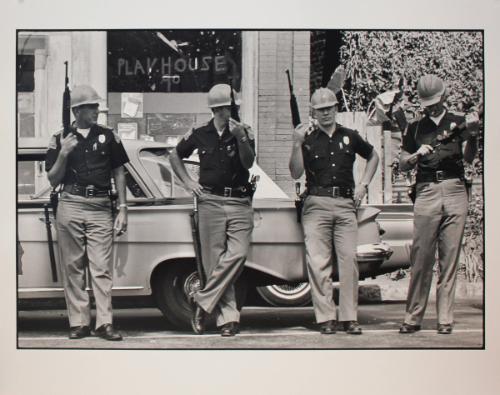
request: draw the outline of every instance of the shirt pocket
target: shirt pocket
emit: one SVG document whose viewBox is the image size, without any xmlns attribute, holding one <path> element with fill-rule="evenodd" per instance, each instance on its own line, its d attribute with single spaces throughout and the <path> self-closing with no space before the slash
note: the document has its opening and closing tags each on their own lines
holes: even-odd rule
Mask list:
<svg viewBox="0 0 500 395">
<path fill-rule="evenodd" d="M 316 171 L 324 169 L 328 166 L 328 155 L 326 151 L 327 150 L 316 150 L 318 151 L 311 152 L 309 158 L 309 164 L 312 171 Z"/>
<path fill-rule="evenodd" d="M 95 150 L 90 150 L 87 154 L 87 165 L 90 170 L 93 170 L 101 168 L 107 167 L 110 159 L 109 153 L 105 147 L 99 147 Z"/>
<path fill-rule="evenodd" d="M 200 167 L 204 169 L 213 169 L 217 167 L 217 161 L 215 149 L 210 147 L 202 147 L 199 151 L 200 163 Z"/>
</svg>

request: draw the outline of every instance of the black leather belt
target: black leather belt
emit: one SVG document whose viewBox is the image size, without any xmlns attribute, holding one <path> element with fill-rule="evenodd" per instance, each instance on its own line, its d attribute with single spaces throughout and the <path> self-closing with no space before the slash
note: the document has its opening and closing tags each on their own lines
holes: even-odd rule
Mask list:
<svg viewBox="0 0 500 395">
<path fill-rule="evenodd" d="M 308 189 L 308 193 L 309 195 L 334 197 L 353 198 L 354 194 L 353 189 L 348 187 L 342 186 L 323 187 L 317 186 L 313 186 Z"/>
<path fill-rule="evenodd" d="M 246 186 L 234 187 L 209 187 L 203 186 L 203 191 L 207 193 L 225 197 L 236 197 L 240 198 L 252 196 L 252 192 L 250 188 Z"/>
<path fill-rule="evenodd" d="M 65 185 L 63 190 L 69 193 L 74 195 L 83 196 L 88 198 L 93 197 L 106 197 L 110 196 L 110 191 L 107 189 L 96 188 L 95 186 L 91 185 L 84 186 L 76 184 L 70 185 Z"/>
<path fill-rule="evenodd" d="M 450 172 L 442 170 L 439 170 L 434 172 L 417 173 L 416 180 L 417 183 L 422 182 L 440 182 L 447 179 L 455 179 L 455 178 L 463 180 L 463 175 L 458 174 L 455 172 Z"/>
</svg>

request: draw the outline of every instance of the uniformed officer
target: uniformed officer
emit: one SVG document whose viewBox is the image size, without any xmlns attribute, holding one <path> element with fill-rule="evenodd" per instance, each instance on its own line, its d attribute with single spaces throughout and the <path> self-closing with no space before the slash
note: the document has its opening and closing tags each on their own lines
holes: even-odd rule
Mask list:
<svg viewBox="0 0 500 395">
<path fill-rule="evenodd" d="M 65 295 L 70 326 L 69 339 L 78 339 L 90 335 L 91 309 L 90 299 L 85 287 L 85 267 L 88 263 L 96 306 L 96 324 L 95 335 L 108 340 L 122 340 L 121 334 L 113 329 L 111 296 L 113 267 L 112 262 L 113 223 L 110 198 L 111 178 L 114 177 L 118 196 L 119 210 L 114 225 L 118 236 L 127 230 L 127 211 L 125 189 L 124 165 L 129 159 L 118 136 L 109 128 L 97 124 L 98 110 L 99 104 L 102 100 L 92 87 L 84 85 L 74 87 L 71 96 L 71 106 L 75 119 L 71 132 L 64 136 L 62 130 L 53 135 L 48 148 L 46 159 L 46 169 L 51 186 L 63 185 L 58 207 L 56 223 Z"/>
<path fill-rule="evenodd" d="M 357 321 L 358 280 L 359 272 L 356 259 L 357 231 L 356 209 L 367 192 L 367 187 L 377 168 L 378 156 L 371 145 L 361 138 L 358 132 L 344 127 L 335 122 L 338 104 L 335 94 L 327 88 L 320 88 L 314 92 L 311 98 L 312 117 L 318 122 L 311 125 L 298 125 L 293 134 L 293 148 L 289 165 L 292 177 L 297 180 L 306 171 L 306 180 L 307 196 L 304 203 L 302 221 L 305 239 L 306 259 L 312 298 L 316 320 L 322 334 L 332 334 L 336 332 L 337 326 L 336 306 L 333 297 L 332 271 L 333 265 L 332 258 L 336 254 L 340 284 L 339 312 L 338 317 L 348 334 L 361 334 L 362 330 Z M 353 176 L 353 165 L 357 153 L 368 161 L 359 184 L 355 186 Z"/>
<path fill-rule="evenodd" d="M 472 114 L 466 117 L 466 132 L 454 135 L 452 139 L 446 138 L 454 133 L 453 129 L 464 123 L 464 117 L 451 113 L 445 108 L 446 88 L 444 82 L 435 75 L 425 75 L 418 80 L 417 89 L 421 105 L 425 107 L 425 115 L 409 125 L 403 136 L 403 145 L 400 160 L 401 170 L 406 171 L 416 167 L 416 198 L 414 208 L 414 229 L 411 256 L 411 275 L 404 322 L 400 328 L 400 333 L 407 334 L 420 330 L 427 303 L 431 285 L 436 249 L 438 248 L 439 275 L 437 285 L 437 306 L 438 324 L 437 329 L 439 334 L 448 334 L 452 333 L 453 317 L 453 304 L 461 240 L 463 235 L 468 207 L 468 202 L 464 179 L 464 168 L 463 161 L 471 162 L 476 154 L 477 146 L 476 138 L 478 123 L 477 114 Z"/>
<path fill-rule="evenodd" d="M 195 309 L 192 321 L 192 326 L 195 333 L 200 334 L 204 332 L 205 314 L 215 312 L 217 326 L 221 328 L 221 336 L 233 336 L 239 332 L 239 312 L 236 305 L 234 283 L 242 271 L 248 251 L 253 228 L 252 189 L 249 183 L 249 169 L 253 163 L 255 155 L 253 134 L 248 126 L 231 118 L 231 101 L 229 84 L 217 84 L 211 88 L 208 94 L 208 107 L 213 111 L 213 119 L 206 124 L 187 133 L 170 155 L 170 161 L 174 170 L 189 191 L 198 196 L 199 204 L 199 226 L 203 265 L 207 278 L 205 287 L 193 295 Z M 189 156 L 197 148 L 200 161 L 200 173 L 199 180 L 193 180 L 188 174 L 181 159 Z"/>
</svg>

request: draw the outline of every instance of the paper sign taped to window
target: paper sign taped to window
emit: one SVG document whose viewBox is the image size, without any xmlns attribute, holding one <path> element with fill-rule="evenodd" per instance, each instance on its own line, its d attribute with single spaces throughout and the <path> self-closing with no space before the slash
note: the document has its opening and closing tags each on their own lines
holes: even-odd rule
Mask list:
<svg viewBox="0 0 500 395">
<path fill-rule="evenodd" d="M 117 123 L 117 131 L 119 136 L 123 139 L 137 139 L 138 129 L 138 124 L 134 122 L 130 123 Z"/>
<path fill-rule="evenodd" d="M 143 93 L 129 93 L 125 92 L 121 94 L 121 118 L 143 118 Z"/>
</svg>

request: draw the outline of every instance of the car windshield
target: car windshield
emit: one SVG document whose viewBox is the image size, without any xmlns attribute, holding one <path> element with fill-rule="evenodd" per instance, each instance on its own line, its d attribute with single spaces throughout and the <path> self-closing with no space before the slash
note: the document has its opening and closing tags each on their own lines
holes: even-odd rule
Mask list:
<svg viewBox="0 0 500 395">
<path fill-rule="evenodd" d="M 156 149 L 152 150 L 145 150 L 141 151 L 139 157 L 147 172 L 158 188 L 163 196 L 168 198 L 175 197 L 188 197 L 192 195 L 188 192 L 187 192 L 182 183 L 176 176 L 172 169 L 169 161 L 165 155 L 167 149 Z M 199 167 L 197 163 L 188 161 L 185 165 L 188 172 L 193 179 L 198 179 L 199 171 Z"/>
</svg>

